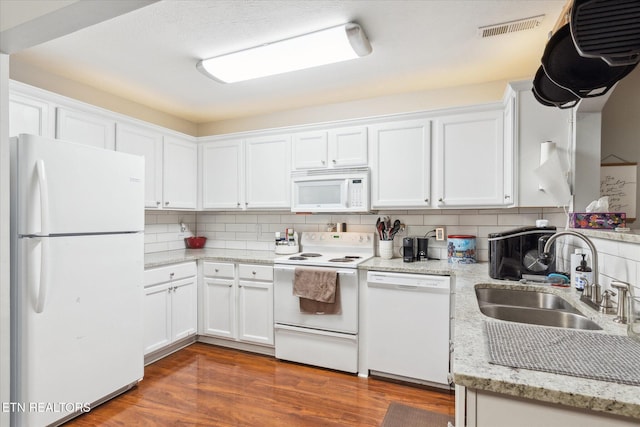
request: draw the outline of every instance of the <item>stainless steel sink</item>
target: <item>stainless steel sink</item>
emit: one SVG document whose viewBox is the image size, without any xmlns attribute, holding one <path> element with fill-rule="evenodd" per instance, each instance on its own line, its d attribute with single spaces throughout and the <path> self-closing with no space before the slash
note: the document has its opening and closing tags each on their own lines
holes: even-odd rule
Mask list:
<svg viewBox="0 0 640 427">
<path fill-rule="evenodd" d="M 480 310 L 484 315 L 501 320 L 523 323 L 557 327 L 579 329 L 598 330 L 602 329 L 599 325 L 586 317 L 568 302 L 559 296 L 545 292 L 516 289 L 490 288 L 476 287 L 475 291 L 479 304 Z"/>
</svg>

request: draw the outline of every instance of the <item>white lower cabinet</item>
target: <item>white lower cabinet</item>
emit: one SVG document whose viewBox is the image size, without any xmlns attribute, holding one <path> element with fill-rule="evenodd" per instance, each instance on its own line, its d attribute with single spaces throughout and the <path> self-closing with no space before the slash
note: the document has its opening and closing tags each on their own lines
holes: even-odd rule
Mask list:
<svg viewBox="0 0 640 427">
<path fill-rule="evenodd" d="M 629 427 L 638 425 L 637 420 L 629 418 L 625 418 L 594 411 L 510 396 L 496 393 L 470 389 L 456 385 L 456 427 L 511 427 L 515 426 L 538 427 L 558 426 L 569 427 Z"/>
<path fill-rule="evenodd" d="M 194 336 L 197 331 L 197 271 L 195 262 L 189 262 L 145 270 L 144 281 L 144 302 L 143 307 L 144 329 L 144 351 L 145 355 L 161 349 L 190 336 Z"/>
<path fill-rule="evenodd" d="M 273 267 L 264 265 L 238 264 L 236 274 L 236 265 L 232 263 L 219 263 L 205 261 L 203 265 L 203 312 L 200 333 L 203 335 L 245 342 L 272 346 L 274 342 L 273 321 Z"/>
</svg>

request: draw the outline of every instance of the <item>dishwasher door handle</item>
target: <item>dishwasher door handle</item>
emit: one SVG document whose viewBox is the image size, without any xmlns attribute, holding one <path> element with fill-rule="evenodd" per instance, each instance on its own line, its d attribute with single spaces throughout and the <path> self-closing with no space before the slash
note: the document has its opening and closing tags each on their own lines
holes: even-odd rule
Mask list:
<svg viewBox="0 0 640 427">
<path fill-rule="evenodd" d="M 418 292 L 433 293 L 442 294 L 451 293 L 448 287 L 437 286 L 413 285 L 398 284 L 384 283 L 376 283 L 368 282 L 368 288 L 381 289 L 396 290 Z"/>
</svg>

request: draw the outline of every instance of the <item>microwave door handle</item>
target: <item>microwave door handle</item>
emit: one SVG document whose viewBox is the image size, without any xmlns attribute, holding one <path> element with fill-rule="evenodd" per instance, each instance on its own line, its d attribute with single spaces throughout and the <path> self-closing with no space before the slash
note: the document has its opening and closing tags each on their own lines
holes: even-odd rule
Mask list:
<svg viewBox="0 0 640 427">
<path fill-rule="evenodd" d="M 344 180 L 343 192 L 342 197 L 342 201 L 343 201 L 342 205 L 345 209 L 349 207 L 349 180 L 348 178 Z"/>
</svg>

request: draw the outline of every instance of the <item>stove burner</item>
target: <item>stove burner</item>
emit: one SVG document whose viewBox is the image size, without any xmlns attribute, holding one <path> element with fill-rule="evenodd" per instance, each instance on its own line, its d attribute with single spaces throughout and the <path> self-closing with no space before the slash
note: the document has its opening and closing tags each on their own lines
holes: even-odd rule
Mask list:
<svg viewBox="0 0 640 427">
<path fill-rule="evenodd" d="M 340 263 L 341 262 L 345 263 L 347 262 L 351 262 L 354 260 L 347 257 L 343 257 L 345 258 L 334 258 L 329 260 L 329 262 L 336 262 Z"/>
<path fill-rule="evenodd" d="M 361 258 L 361 256 L 354 256 L 348 255 L 343 258 L 354 260 L 357 259 L 359 259 Z"/>
<path fill-rule="evenodd" d="M 290 260 L 305 260 L 308 259 L 302 256 L 294 256 L 287 258 Z"/>
<path fill-rule="evenodd" d="M 321 255 L 322 254 L 314 253 L 303 253 L 299 255 L 302 257 L 320 257 Z"/>
</svg>

